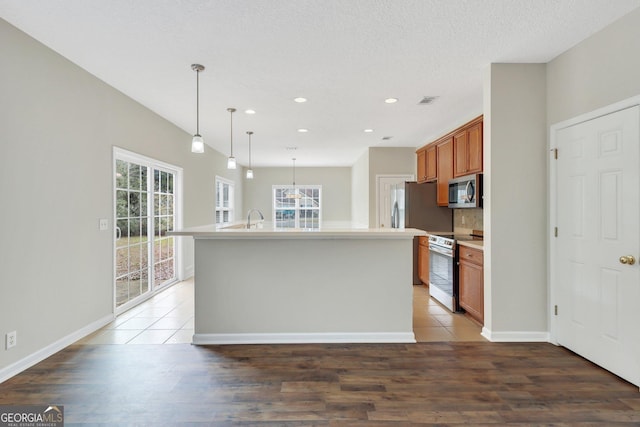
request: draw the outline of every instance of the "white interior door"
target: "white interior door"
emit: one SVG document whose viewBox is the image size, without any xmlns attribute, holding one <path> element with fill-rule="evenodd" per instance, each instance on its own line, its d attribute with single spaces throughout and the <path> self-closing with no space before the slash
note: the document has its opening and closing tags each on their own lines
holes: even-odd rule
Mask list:
<svg viewBox="0 0 640 427">
<path fill-rule="evenodd" d="M 377 202 L 377 209 L 376 214 L 378 227 L 383 228 L 391 228 L 391 214 L 392 208 L 391 193 L 391 189 L 394 185 L 414 180 L 414 175 L 389 175 L 387 176 L 381 175 L 376 176 L 377 190 L 376 198 Z"/>
<path fill-rule="evenodd" d="M 553 242 L 556 246 L 552 274 L 552 290 L 557 308 L 555 331 L 557 342 L 632 383 L 640 386 L 640 270 L 638 263 L 640 252 L 639 210 L 640 190 L 639 180 L 640 108 L 636 106 L 557 130 L 555 135 L 558 152 L 556 167 L 556 208 L 558 235 Z M 628 262 L 626 256 L 635 257 L 635 263 Z"/>
</svg>

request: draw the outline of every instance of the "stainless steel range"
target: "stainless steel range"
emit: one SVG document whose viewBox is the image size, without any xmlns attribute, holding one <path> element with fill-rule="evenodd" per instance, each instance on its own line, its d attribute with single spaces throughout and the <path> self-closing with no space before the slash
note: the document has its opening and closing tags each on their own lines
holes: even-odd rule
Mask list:
<svg viewBox="0 0 640 427">
<path fill-rule="evenodd" d="M 456 276 L 457 269 L 455 267 L 456 242 L 452 235 L 429 235 L 429 292 L 431 296 L 453 312 L 459 311 L 458 298 L 458 282 Z"/>
</svg>

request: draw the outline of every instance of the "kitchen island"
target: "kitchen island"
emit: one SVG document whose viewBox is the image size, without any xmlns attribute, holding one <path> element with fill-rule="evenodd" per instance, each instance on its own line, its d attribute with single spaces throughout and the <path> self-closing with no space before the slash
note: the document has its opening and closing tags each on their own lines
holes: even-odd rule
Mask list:
<svg viewBox="0 0 640 427">
<path fill-rule="evenodd" d="M 314 343 L 401 342 L 415 342 L 412 326 L 412 265 L 413 237 L 427 233 L 416 229 L 375 229 L 353 228 L 312 230 L 264 228 L 260 229 L 232 228 L 219 229 L 214 226 L 203 226 L 174 231 L 172 235 L 193 237 L 195 241 L 195 323 L 194 344 Z"/>
</svg>

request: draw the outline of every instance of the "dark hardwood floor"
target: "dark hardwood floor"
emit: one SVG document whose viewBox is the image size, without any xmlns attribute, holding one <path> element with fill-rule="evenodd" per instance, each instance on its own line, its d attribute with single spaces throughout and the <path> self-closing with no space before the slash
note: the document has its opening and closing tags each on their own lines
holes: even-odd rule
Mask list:
<svg viewBox="0 0 640 427">
<path fill-rule="evenodd" d="M 249 425 L 295 426 L 300 425 L 354 426 L 447 424 L 490 425 L 640 425 L 640 394 L 636 387 L 562 348 L 540 343 L 433 342 L 413 344 L 357 345 L 248 345 L 244 346 L 140 345 L 73 345 L 0 385 L 0 404 L 64 404 L 66 425 L 214 426 Z"/>
</svg>

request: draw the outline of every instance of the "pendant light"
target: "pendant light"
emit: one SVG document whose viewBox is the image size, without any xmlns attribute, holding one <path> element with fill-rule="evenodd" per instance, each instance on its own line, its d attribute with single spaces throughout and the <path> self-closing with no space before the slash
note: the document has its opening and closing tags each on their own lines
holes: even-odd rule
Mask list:
<svg viewBox="0 0 640 427">
<path fill-rule="evenodd" d="M 205 69 L 204 65 L 196 64 L 192 64 L 191 67 L 196 73 L 196 78 L 197 82 L 196 89 L 196 98 L 197 102 L 196 103 L 197 119 L 196 134 L 193 136 L 191 148 L 192 153 L 204 153 L 204 142 L 202 137 L 199 133 L 199 73 Z"/>
<path fill-rule="evenodd" d="M 246 172 L 246 179 L 252 179 L 254 178 L 253 169 L 252 171 L 251 152 L 251 136 L 253 133 L 252 131 L 248 131 L 246 132 L 249 137 L 249 167 Z"/>
<path fill-rule="evenodd" d="M 293 164 L 293 189 L 286 196 L 287 199 L 299 199 L 302 197 L 299 193 L 296 188 L 295 179 L 295 164 L 296 158 L 292 158 Z"/>
<path fill-rule="evenodd" d="M 230 112 L 230 116 L 231 120 L 230 121 L 231 125 L 230 130 L 230 146 L 231 148 L 230 153 L 230 157 L 228 158 L 227 167 L 229 169 L 236 169 L 236 160 L 234 156 L 233 155 L 233 113 L 237 110 L 234 108 L 228 108 L 227 111 Z"/>
</svg>

